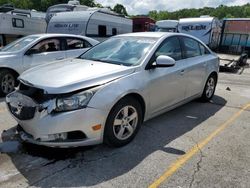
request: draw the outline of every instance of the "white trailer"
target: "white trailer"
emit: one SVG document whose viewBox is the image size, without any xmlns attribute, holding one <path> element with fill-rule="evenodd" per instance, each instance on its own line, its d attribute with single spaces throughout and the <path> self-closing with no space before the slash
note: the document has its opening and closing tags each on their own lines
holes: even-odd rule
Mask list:
<svg viewBox="0 0 250 188">
<path fill-rule="evenodd" d="M 179 21 L 177 20 L 159 20 L 161 21 L 157 21 L 156 24 L 157 31 L 162 32 L 177 32 L 178 26 Z"/>
<path fill-rule="evenodd" d="M 132 32 L 132 20 L 130 19 L 115 13 L 106 8 L 89 8 L 85 11 L 77 11 L 69 12 L 57 13 L 53 16 L 49 22 L 47 29 L 47 33 L 56 33 L 73 34 L 86 36 L 94 38 L 97 40 L 102 41 L 111 36 L 119 34 L 128 33 Z"/>
<path fill-rule="evenodd" d="M 32 10 L 15 9 L 12 7 L 7 6 L 9 7 L 0 7 L 0 47 L 4 46 L 14 40 L 23 36 L 34 34 L 42 33 L 46 32 L 46 29 L 47 25 L 45 19 L 45 13 L 43 13 Z"/>
<path fill-rule="evenodd" d="M 215 17 L 203 16 L 204 17 L 196 18 L 184 18 L 179 20 L 178 28 L 178 32 L 188 34 L 194 36 L 198 38 L 206 44 L 211 48 L 214 49 L 218 47 L 219 45 L 220 38 L 221 34 L 221 25 L 220 21 L 216 18 Z"/>
<path fill-rule="evenodd" d="M 51 6 L 47 9 L 46 16 L 46 20 L 48 24 L 50 20 L 56 13 L 63 12 L 80 11 L 84 11 L 88 9 L 89 7 L 84 5 L 80 5 L 80 2 L 76 0 L 71 0 L 66 4 L 59 4 Z"/>
</svg>

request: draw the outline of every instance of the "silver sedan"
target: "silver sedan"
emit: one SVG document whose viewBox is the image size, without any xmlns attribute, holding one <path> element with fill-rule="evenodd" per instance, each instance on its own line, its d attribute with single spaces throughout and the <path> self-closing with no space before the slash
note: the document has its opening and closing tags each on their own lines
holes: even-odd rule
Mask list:
<svg viewBox="0 0 250 188">
<path fill-rule="evenodd" d="M 103 143 L 118 147 L 127 144 L 135 137 L 143 122 L 196 98 L 200 98 L 204 101 L 208 101 L 213 97 L 218 77 L 219 59 L 206 45 L 196 38 L 187 35 L 174 33 L 148 33 L 132 33 L 113 37 L 87 51 L 78 58 L 66 60 L 34 68 L 23 73 L 19 79 L 21 83 L 18 90 L 8 95 L 6 101 L 10 112 L 18 123 L 18 129 L 23 140 L 37 144 L 54 147 L 71 147 Z"/>
</svg>

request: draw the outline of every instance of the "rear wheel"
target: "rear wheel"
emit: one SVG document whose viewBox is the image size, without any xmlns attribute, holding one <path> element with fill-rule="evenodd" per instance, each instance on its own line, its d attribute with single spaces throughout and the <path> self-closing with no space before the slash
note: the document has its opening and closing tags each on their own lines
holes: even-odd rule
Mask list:
<svg viewBox="0 0 250 188">
<path fill-rule="evenodd" d="M 4 96 L 10 93 L 10 92 L 14 91 L 14 90 L 16 83 L 16 79 L 12 72 L 11 72 L 7 70 L 1 70 L 0 73 L 0 96 Z"/>
<path fill-rule="evenodd" d="M 104 142 L 110 146 L 120 147 L 129 143 L 135 136 L 140 128 L 142 121 L 142 111 L 140 103 L 133 98 L 128 97 L 130 98 L 125 98 L 119 101 L 112 109 L 109 115 L 105 126 L 104 141 Z"/>
<path fill-rule="evenodd" d="M 203 92 L 201 99 L 202 101 L 207 102 L 211 100 L 211 99 L 214 95 L 215 90 L 217 82 L 217 78 L 215 74 L 211 74 L 208 78 L 205 86 Z"/>
</svg>

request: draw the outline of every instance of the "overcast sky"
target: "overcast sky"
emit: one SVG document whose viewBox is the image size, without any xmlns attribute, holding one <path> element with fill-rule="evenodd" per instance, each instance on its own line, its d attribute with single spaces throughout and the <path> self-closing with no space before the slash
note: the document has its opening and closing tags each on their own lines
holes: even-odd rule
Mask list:
<svg viewBox="0 0 250 188">
<path fill-rule="evenodd" d="M 94 0 L 97 2 L 103 5 L 104 6 L 109 6 L 113 7 L 116 3 L 123 4 L 126 8 L 128 13 L 132 15 L 142 14 L 146 14 L 151 10 L 166 10 L 171 11 L 178 10 L 184 8 L 199 8 L 207 6 L 212 7 L 216 7 L 222 4 L 225 5 L 242 5 L 248 3 L 250 3 L 250 0 Z"/>
</svg>

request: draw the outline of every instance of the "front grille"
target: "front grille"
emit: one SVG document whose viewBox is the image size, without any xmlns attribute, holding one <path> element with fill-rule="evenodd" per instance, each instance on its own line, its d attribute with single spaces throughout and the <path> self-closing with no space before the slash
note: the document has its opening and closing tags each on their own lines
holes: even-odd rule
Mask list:
<svg viewBox="0 0 250 188">
<path fill-rule="evenodd" d="M 55 97 L 55 95 L 51 95 L 47 94 L 44 93 L 44 90 L 37 88 L 28 86 L 24 84 L 20 83 L 19 88 L 19 90 L 10 94 L 6 97 L 6 101 L 10 111 L 17 119 L 22 120 L 29 120 L 33 118 L 34 118 L 37 109 L 40 110 L 41 104 Z"/>
<path fill-rule="evenodd" d="M 19 92 L 13 92 L 6 97 L 6 101 L 10 111 L 15 117 L 21 120 L 28 120 L 33 118 L 35 114 L 36 108 L 39 106 L 34 100 L 27 96 Z"/>
<path fill-rule="evenodd" d="M 39 104 L 43 104 L 42 103 L 54 98 L 55 98 L 55 95 L 49 94 L 45 94 L 44 90 L 37 88 L 25 85 L 21 83 L 20 82 L 19 88 L 19 92 L 24 94 L 25 95 L 29 96 L 31 98 Z"/>
</svg>

